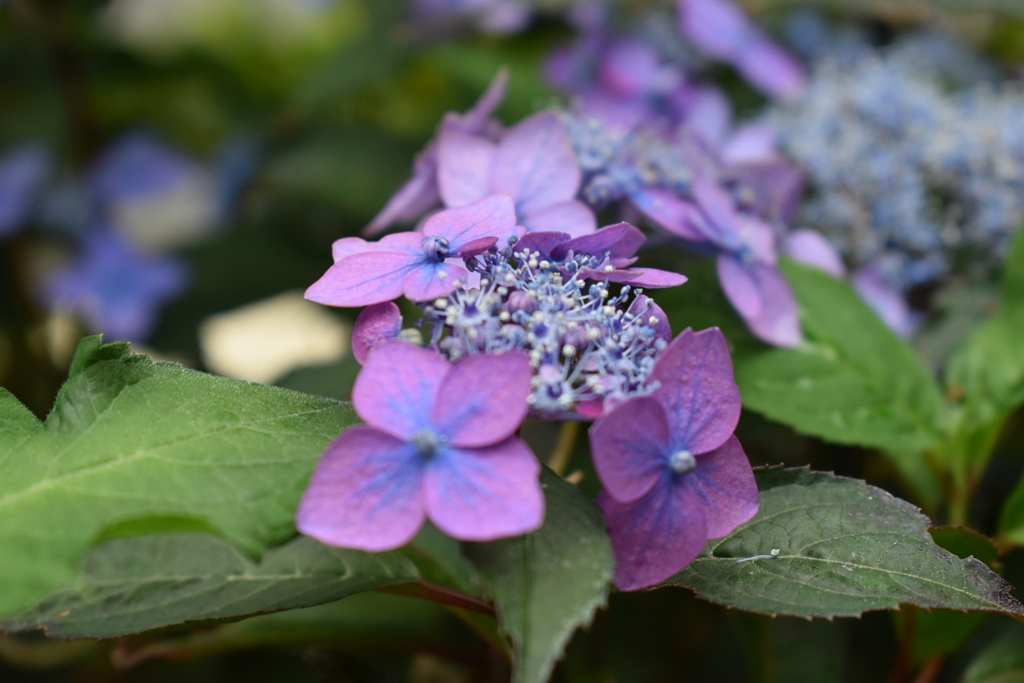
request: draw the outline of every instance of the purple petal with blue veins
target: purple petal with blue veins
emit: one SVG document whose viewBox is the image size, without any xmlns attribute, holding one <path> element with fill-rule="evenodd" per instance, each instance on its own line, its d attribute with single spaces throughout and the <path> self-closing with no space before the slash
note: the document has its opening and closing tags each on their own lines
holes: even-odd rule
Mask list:
<svg viewBox="0 0 1024 683">
<path fill-rule="evenodd" d="M 759 493 L 752 469 L 739 441 L 735 436 L 731 436 L 722 446 L 697 458 L 697 467 L 684 477 L 680 485 L 689 487 L 702 502 L 707 526 L 707 538 L 712 539 L 725 537 L 755 516 L 759 508 Z"/>
<path fill-rule="evenodd" d="M 630 194 L 630 200 L 635 207 L 649 219 L 675 235 L 696 243 L 709 242 L 714 231 L 707 225 L 707 221 L 698 207 L 677 197 L 669 191 L 652 188 L 648 188 Z"/>
<path fill-rule="evenodd" d="M 456 252 L 467 243 L 483 237 L 494 237 L 503 242 L 510 236 L 518 234 L 515 210 L 512 198 L 506 194 L 495 194 L 470 204 L 445 210 L 431 216 L 425 223 L 423 229 L 423 235 L 442 237 L 449 240 L 451 252 Z"/>
<path fill-rule="evenodd" d="M 530 232 L 539 232 L 562 231 L 571 237 L 575 237 L 593 233 L 597 229 L 596 220 L 592 210 L 588 206 L 577 200 L 572 200 L 553 204 L 521 217 L 521 223 Z"/>
<path fill-rule="evenodd" d="M 581 175 L 569 135 L 556 113 L 544 111 L 527 118 L 506 132 L 500 144 L 491 175 L 491 187 L 494 192 L 506 192 L 514 198 L 518 215 L 529 215 L 550 205 L 574 199 L 581 183 Z"/>
<path fill-rule="evenodd" d="M 487 541 L 529 533 L 539 528 L 544 521 L 545 501 L 539 481 L 540 464 L 527 445 L 516 436 L 492 446 L 479 449 L 446 448 L 439 451 L 429 465 L 424 480 L 424 498 L 429 517 L 440 530 L 452 537 L 466 541 Z"/>
<path fill-rule="evenodd" d="M 555 247 L 552 251 L 552 256 L 559 260 L 565 258 L 569 251 L 597 256 L 603 256 L 606 252 L 613 258 L 628 258 L 633 256 L 645 242 L 646 238 L 642 231 L 628 223 L 622 222 L 601 228 L 595 233 L 574 238 Z"/>
<path fill-rule="evenodd" d="M 424 429 L 432 429 L 431 415 L 443 381 L 453 366 L 434 350 L 419 347 L 400 340 L 384 341 L 375 348 L 356 380 L 352 394 L 352 402 L 357 413 L 364 422 L 397 438 L 408 440 Z"/>
<path fill-rule="evenodd" d="M 776 266 L 755 262 L 745 266 L 728 253 L 721 253 L 717 262 L 719 278 L 727 297 L 756 336 L 769 344 L 782 347 L 795 347 L 803 342 L 796 299 L 788 283 Z"/>
<path fill-rule="evenodd" d="M 443 130 L 439 138 L 438 149 L 438 182 L 442 199 L 447 207 L 458 207 L 480 200 L 491 194 L 491 173 L 497 153 L 497 145 L 485 138 L 455 130 Z"/>
<path fill-rule="evenodd" d="M 521 252 L 528 249 L 532 254 L 537 254 L 539 260 L 554 260 L 552 253 L 555 248 L 562 243 L 569 240 L 573 237 L 565 232 L 545 231 L 535 232 L 531 231 L 521 238 L 514 247 L 516 252 Z"/>
<path fill-rule="evenodd" d="M 493 445 L 512 436 L 521 425 L 528 411 L 527 398 L 531 391 L 531 380 L 533 375 L 527 355 L 518 351 L 496 355 L 472 355 L 458 361 L 441 386 L 432 414 L 432 420 L 438 431 L 447 436 L 450 444 L 460 448 L 476 448 Z"/>
<path fill-rule="evenodd" d="M 403 286 L 408 277 L 423 269 L 428 264 L 421 248 L 419 253 L 412 251 L 378 251 L 359 253 L 346 257 L 336 263 L 316 282 L 305 291 L 305 298 L 318 303 L 340 307 L 360 307 L 397 299 L 403 292 Z M 411 233 L 421 239 L 418 234 Z"/>
<path fill-rule="evenodd" d="M 649 492 L 658 482 L 666 469 L 670 448 L 669 426 L 663 405 L 656 399 L 647 396 L 632 398 L 597 420 L 589 430 L 593 463 L 608 494 L 621 503 L 635 501 Z"/>
<path fill-rule="evenodd" d="M 433 262 L 427 261 L 411 271 L 406 277 L 402 285 L 402 293 L 410 300 L 416 302 L 430 301 L 450 294 L 460 287 L 460 280 L 466 278 L 470 275 L 469 271 L 451 260 L 444 262 Z"/>
<path fill-rule="evenodd" d="M 422 487 L 426 462 L 413 445 L 365 425 L 356 425 L 343 432 L 328 448 L 319 462 L 298 509 L 296 524 L 300 532 L 331 546 L 377 552 L 399 548 L 409 542 L 421 528 L 426 518 Z"/>
<path fill-rule="evenodd" d="M 660 384 L 651 396 L 665 407 L 671 444 L 673 448 L 699 455 L 720 447 L 734 432 L 739 420 L 741 409 L 740 393 L 734 378 L 732 363 L 724 336 L 717 327 L 696 333 L 689 329 L 680 334 L 658 358 L 648 380 L 648 385 Z"/>
</svg>

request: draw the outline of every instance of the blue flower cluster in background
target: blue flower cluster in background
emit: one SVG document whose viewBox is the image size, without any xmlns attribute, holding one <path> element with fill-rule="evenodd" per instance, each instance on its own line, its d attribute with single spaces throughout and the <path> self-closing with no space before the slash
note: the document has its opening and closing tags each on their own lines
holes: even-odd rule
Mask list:
<svg viewBox="0 0 1024 683">
<path fill-rule="evenodd" d="M 1011 238 L 1024 219 L 1024 84 L 1000 77 L 999 71 L 953 37 L 933 29 L 910 33 L 883 47 L 873 46 L 863 34 L 852 29 L 834 33 L 815 16 L 800 13 L 791 20 L 790 33 L 795 47 L 814 64 L 803 98 L 773 106 L 766 118 L 779 133 L 781 149 L 808 171 L 810 191 L 799 213 L 799 221 L 824 233 L 853 267 L 869 266 L 890 287 L 903 292 L 955 271 L 958 253 L 970 257 L 971 266 L 988 271 L 1004 257 Z"/>
</svg>

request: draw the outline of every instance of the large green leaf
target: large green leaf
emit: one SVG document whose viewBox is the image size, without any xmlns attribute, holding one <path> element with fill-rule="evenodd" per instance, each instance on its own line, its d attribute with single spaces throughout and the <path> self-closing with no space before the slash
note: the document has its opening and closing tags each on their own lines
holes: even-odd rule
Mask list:
<svg viewBox="0 0 1024 683">
<path fill-rule="evenodd" d="M 1015 623 L 1009 625 L 1002 635 L 989 644 L 973 661 L 968 667 L 962 679 L 963 683 L 1024 683 L 1024 625 Z"/>
<path fill-rule="evenodd" d="M 868 610 L 893 609 L 905 603 L 931 609 L 981 610 L 1024 615 L 1024 609 L 1011 594 L 1012 588 L 978 559 L 961 559 L 937 545 L 928 532 L 929 520 L 912 505 L 864 482 L 803 469 L 765 468 L 756 472 L 762 505 L 757 516 L 726 538 L 710 541 L 702 556 L 666 583 L 690 587 L 705 599 L 727 606 L 760 613 L 815 617 L 857 616 Z M 778 555 L 774 557 L 737 561 L 760 555 Z"/>
<path fill-rule="evenodd" d="M 596 610 L 605 605 L 613 576 L 614 563 L 610 541 L 600 511 L 576 488 L 545 468 L 542 478 L 547 504 L 546 521 L 541 529 L 529 535 L 482 544 L 464 544 L 464 552 L 476 568 L 494 600 L 502 630 L 512 638 L 514 645 L 514 682 L 519 683 L 544 683 L 572 634 L 579 626 L 589 624 Z"/>
<path fill-rule="evenodd" d="M 878 448 L 887 452 L 919 493 L 931 500 L 938 490 L 922 454 L 940 438 L 939 427 L 943 417 L 944 402 L 937 383 L 911 346 L 898 339 L 847 284 L 813 268 L 787 263 L 783 267 L 799 302 L 801 318 L 808 341 L 798 349 L 778 349 L 737 359 L 736 374 L 745 406 L 802 432 L 840 443 Z"/>
<path fill-rule="evenodd" d="M 43 627 L 50 636 L 109 638 L 192 621 L 217 619 L 322 604 L 353 594 L 394 584 L 417 581 L 420 576 L 413 562 L 400 552 L 374 554 L 328 547 L 302 536 L 279 548 L 268 551 L 257 564 L 220 538 L 204 533 L 179 533 L 112 539 L 91 550 L 83 562 L 81 572 L 70 586 L 50 594 L 38 605 L 0 624 L 2 630 L 20 631 Z"/>
<path fill-rule="evenodd" d="M 293 514 L 316 461 L 330 440 L 356 419 L 350 406 L 335 401 L 240 381 L 218 378 L 131 353 L 127 344 L 102 345 L 99 336 L 81 342 L 68 378 L 46 422 L 30 421 L 26 411 L 5 392 L 0 398 L 0 530 L 0 614 L 9 614 L 37 603 L 48 593 L 73 581 L 77 564 L 88 547 L 113 527 L 121 533 L 210 528 L 253 555 L 283 542 L 294 534 Z"/>
</svg>

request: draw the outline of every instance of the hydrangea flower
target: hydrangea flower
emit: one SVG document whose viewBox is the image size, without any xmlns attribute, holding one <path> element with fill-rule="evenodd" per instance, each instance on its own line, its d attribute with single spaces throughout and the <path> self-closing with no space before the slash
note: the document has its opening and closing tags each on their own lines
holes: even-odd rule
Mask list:
<svg viewBox="0 0 1024 683">
<path fill-rule="evenodd" d="M 807 77 L 802 65 L 752 23 L 740 7 L 729 0 L 679 0 L 680 29 L 697 47 L 708 54 L 731 64 L 753 85 L 769 95 L 781 99 L 792 99 L 799 96 L 805 86 Z"/>
<path fill-rule="evenodd" d="M 513 198 L 519 222 L 530 231 L 558 230 L 575 236 L 594 232 L 596 224 L 593 214 L 587 206 L 575 199 L 580 186 L 581 175 L 570 137 L 555 112 L 541 112 L 524 120 L 504 133 L 497 143 L 485 137 L 451 127 L 442 130 L 437 149 L 439 190 L 445 206 L 458 207 L 481 199 L 495 193 L 506 193 Z"/>
<path fill-rule="evenodd" d="M 34 146 L 28 146 L 10 152 L 0 159 L 0 237 L 12 233 L 26 221 L 49 170 L 48 160 L 43 150 Z"/>
<path fill-rule="evenodd" d="M 790 287 L 776 266 L 775 235 L 772 227 L 755 218 L 736 211 L 731 199 L 717 184 L 702 179 L 695 182 L 693 190 L 697 206 L 664 191 L 648 190 L 633 195 L 633 203 L 651 219 L 673 234 L 696 246 L 712 249 L 717 255 L 717 266 L 719 278 L 727 297 L 750 328 L 759 338 L 774 345 L 787 347 L 799 345 L 803 341 L 795 298 Z"/>
<path fill-rule="evenodd" d="M 393 300 L 404 294 L 410 300 L 423 301 L 445 296 L 458 288 L 470 275 L 469 271 L 452 261 L 472 258 L 511 236 L 520 234 L 522 230 L 516 226 L 514 206 L 509 195 L 493 195 L 474 203 L 437 213 L 425 222 L 423 232 L 410 232 L 387 235 L 378 243 L 369 243 L 359 238 L 342 238 L 333 245 L 335 263 L 321 279 L 308 288 L 305 298 L 319 303 L 341 307 L 359 307 Z"/>
<path fill-rule="evenodd" d="M 526 416 L 531 373 L 527 356 L 517 353 L 472 356 L 452 364 L 433 351 L 399 341 L 387 341 L 374 350 L 353 389 L 353 406 L 365 424 L 348 428 L 327 449 L 298 508 L 297 525 L 300 531 L 329 545 L 375 552 L 399 548 L 414 537 L 428 517 L 439 529 L 458 540 L 485 541 L 528 533 L 540 527 L 544 517 L 544 499 L 539 482 L 540 466 L 529 447 L 514 434 Z"/>
<path fill-rule="evenodd" d="M 529 2 L 522 0 L 415 0 L 414 4 L 417 14 L 423 19 L 449 19 L 470 18 L 483 33 L 495 35 L 508 35 L 516 33 L 525 28 L 532 16 L 532 8 Z"/>
<path fill-rule="evenodd" d="M 351 336 L 351 348 L 354 357 L 361 365 L 365 365 L 369 358 L 370 351 L 379 344 L 390 339 L 397 339 L 402 330 L 402 317 L 399 307 L 391 301 L 367 306 L 359 315 L 353 325 Z"/>
<path fill-rule="evenodd" d="M 653 586 L 682 570 L 700 554 L 708 539 L 725 537 L 756 514 L 759 507 L 759 495 L 750 465 L 734 433 L 742 407 L 725 339 L 717 327 L 697 333 L 686 329 L 659 357 L 648 381 L 658 387 L 648 396 L 633 397 L 595 422 L 589 431 L 594 464 L 605 488 L 598 500 L 607 520 L 616 558 L 616 585 L 626 591 Z"/>
<path fill-rule="evenodd" d="M 413 221 L 441 203 L 437 174 L 438 159 L 437 154 L 438 136 L 446 130 L 455 130 L 474 135 L 481 135 L 494 140 L 500 127 L 491 117 L 505 97 L 509 78 L 508 71 L 503 69 L 497 75 L 485 92 L 470 110 L 463 114 L 447 112 L 439 126 L 439 135 L 429 142 L 414 162 L 413 175 L 391 198 L 377 215 L 363 230 L 365 237 L 379 234 L 395 223 Z"/>
<path fill-rule="evenodd" d="M 140 341 L 148 336 L 156 322 L 157 311 L 164 303 L 178 295 L 185 288 L 188 276 L 186 267 L 176 259 L 155 257 L 141 252 L 122 236 L 108 229 L 99 229 L 86 238 L 76 261 L 68 268 L 58 272 L 45 283 L 42 294 L 49 306 L 70 311 L 84 318 L 90 328 L 119 340 Z"/>
</svg>

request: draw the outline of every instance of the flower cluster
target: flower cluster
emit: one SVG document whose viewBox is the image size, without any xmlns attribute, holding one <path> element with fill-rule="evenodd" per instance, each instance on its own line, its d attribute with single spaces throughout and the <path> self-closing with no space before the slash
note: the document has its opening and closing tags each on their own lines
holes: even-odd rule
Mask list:
<svg viewBox="0 0 1024 683">
<path fill-rule="evenodd" d="M 1019 85 L 994 80 L 996 70 L 950 38 L 936 33 L 913 33 L 884 48 L 874 48 L 855 32 L 830 41 L 827 29 L 806 16 L 800 16 L 801 36 L 821 35 L 820 40 L 801 46 L 817 60 L 803 98 L 772 109 L 767 119 L 779 133 L 783 151 L 807 169 L 814 194 L 800 211 L 800 220 L 825 234 L 855 268 L 868 267 L 877 279 L 899 292 L 934 280 L 950 271 L 963 251 L 971 254 L 973 263 L 999 261 L 1024 217 L 1024 127 L 1020 123 L 1024 94 Z"/>
</svg>

